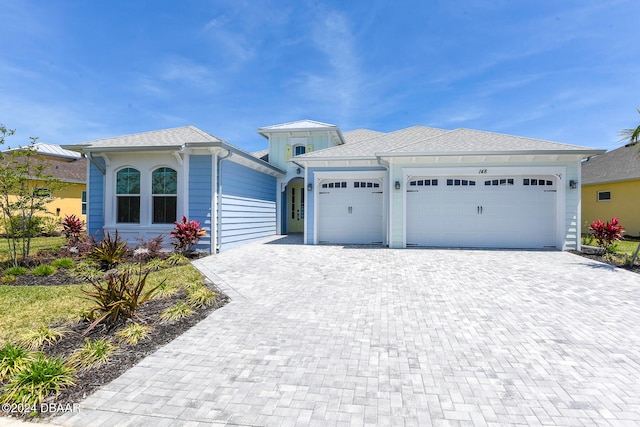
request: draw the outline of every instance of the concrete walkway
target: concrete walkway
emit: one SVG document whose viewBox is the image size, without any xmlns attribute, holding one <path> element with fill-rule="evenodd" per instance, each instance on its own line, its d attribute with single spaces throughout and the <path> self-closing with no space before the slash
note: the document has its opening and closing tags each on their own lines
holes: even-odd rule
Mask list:
<svg viewBox="0 0 640 427">
<path fill-rule="evenodd" d="M 234 300 L 82 402 L 80 412 L 67 414 L 52 421 L 72 426 L 173 425 L 474 425 L 640 425 L 640 275 L 618 270 L 568 253 L 556 252 L 445 250 L 392 250 L 380 248 L 293 245 L 290 239 L 278 238 L 238 248 L 199 260 L 194 264 L 230 295 Z"/>
</svg>

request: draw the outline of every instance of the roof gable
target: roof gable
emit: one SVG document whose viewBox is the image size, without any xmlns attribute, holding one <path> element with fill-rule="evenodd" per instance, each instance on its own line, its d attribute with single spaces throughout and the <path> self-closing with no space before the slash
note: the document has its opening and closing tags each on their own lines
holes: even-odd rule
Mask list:
<svg viewBox="0 0 640 427">
<path fill-rule="evenodd" d="M 590 158 L 582 163 L 582 185 L 611 182 L 640 179 L 640 144 L 630 144 Z"/>
<path fill-rule="evenodd" d="M 330 128 L 337 128 L 336 125 L 306 119 L 297 121 L 281 124 L 263 127 L 257 130 L 260 134 L 264 131 L 286 131 L 302 129 L 316 129 L 320 130 Z"/>
</svg>

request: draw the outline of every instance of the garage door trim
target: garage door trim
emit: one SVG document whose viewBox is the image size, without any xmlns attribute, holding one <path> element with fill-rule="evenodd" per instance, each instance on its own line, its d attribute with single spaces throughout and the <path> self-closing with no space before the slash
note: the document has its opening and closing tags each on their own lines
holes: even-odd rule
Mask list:
<svg viewBox="0 0 640 427">
<path fill-rule="evenodd" d="M 407 188 L 410 177 L 425 176 L 433 177 L 456 176 L 474 177 L 479 180 L 484 176 L 505 176 L 509 175 L 513 176 L 534 175 L 553 175 L 558 179 L 556 199 L 556 247 L 563 250 L 563 242 L 565 241 L 566 225 L 565 211 L 566 211 L 566 185 L 564 177 L 566 176 L 566 167 L 533 166 L 517 167 L 495 167 L 479 165 L 475 167 L 457 167 L 435 168 L 431 167 L 417 168 L 402 168 L 403 178 L 402 203 L 403 225 L 403 247 L 407 249 Z"/>
<path fill-rule="evenodd" d="M 313 197 L 314 201 L 313 206 L 314 213 L 313 230 L 313 244 L 318 245 L 319 217 L 319 194 L 321 181 L 329 179 L 334 180 L 340 180 L 377 179 L 381 181 L 381 189 L 383 192 L 383 204 L 382 208 L 384 229 L 383 232 L 383 245 L 386 245 L 388 241 L 388 204 L 387 202 L 389 191 L 387 180 L 386 170 L 378 171 L 336 171 L 314 172 L 313 183 Z"/>
</svg>

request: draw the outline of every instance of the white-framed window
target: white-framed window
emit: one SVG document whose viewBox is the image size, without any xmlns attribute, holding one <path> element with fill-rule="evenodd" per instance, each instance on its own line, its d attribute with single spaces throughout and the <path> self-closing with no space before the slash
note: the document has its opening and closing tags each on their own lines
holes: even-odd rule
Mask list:
<svg viewBox="0 0 640 427">
<path fill-rule="evenodd" d="M 413 187 L 416 186 L 438 186 L 438 179 L 422 179 L 418 180 L 414 180 L 410 181 L 409 185 Z"/>
<path fill-rule="evenodd" d="M 82 215 L 86 215 L 87 213 L 87 194 L 86 190 L 83 190 L 81 193 L 81 213 Z"/>
<path fill-rule="evenodd" d="M 116 223 L 140 223 L 140 187 L 141 177 L 140 172 L 136 169 L 127 167 L 118 171 L 116 175 Z"/>
<path fill-rule="evenodd" d="M 170 224 L 175 222 L 177 217 L 177 171 L 171 168 L 166 167 L 162 167 L 152 171 L 152 181 L 153 215 L 152 222 L 155 224 Z"/>
<path fill-rule="evenodd" d="M 462 179 L 447 179 L 446 181 L 446 185 L 449 186 L 474 186 L 476 185 L 476 181 L 472 180 Z"/>
<path fill-rule="evenodd" d="M 610 201 L 611 199 L 611 192 L 609 191 L 598 191 L 597 195 L 597 199 L 599 202 L 602 201 Z"/>
<path fill-rule="evenodd" d="M 293 150 L 294 156 L 301 155 L 306 153 L 306 146 L 304 145 L 295 145 L 293 148 Z"/>
</svg>

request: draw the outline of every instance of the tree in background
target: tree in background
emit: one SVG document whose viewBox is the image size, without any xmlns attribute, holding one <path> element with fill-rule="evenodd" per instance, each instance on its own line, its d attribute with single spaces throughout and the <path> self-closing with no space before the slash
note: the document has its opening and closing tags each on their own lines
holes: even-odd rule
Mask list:
<svg viewBox="0 0 640 427">
<path fill-rule="evenodd" d="M 640 142 L 640 124 L 635 128 L 625 129 L 620 132 L 620 136 L 622 136 L 622 140 L 630 144 L 634 144 Z M 637 258 L 640 251 L 640 242 L 630 262 L 630 265 L 633 266 L 635 261 Z M 640 113 L 640 107 L 636 110 Z"/>
<path fill-rule="evenodd" d="M 29 254 L 31 245 L 31 239 L 34 235 L 35 226 L 38 222 L 37 214 L 48 214 L 45 204 L 51 200 L 52 194 L 64 187 L 61 182 L 45 171 L 50 164 L 38 156 L 34 146 L 38 138 L 32 137 L 28 146 L 14 150 L 0 151 L 0 220 L 5 232 L 11 260 L 14 265 L 18 265 L 20 260 L 25 261 Z M 7 128 L 0 124 L 0 145 L 4 145 L 6 138 L 14 135 L 15 131 Z"/>
</svg>

